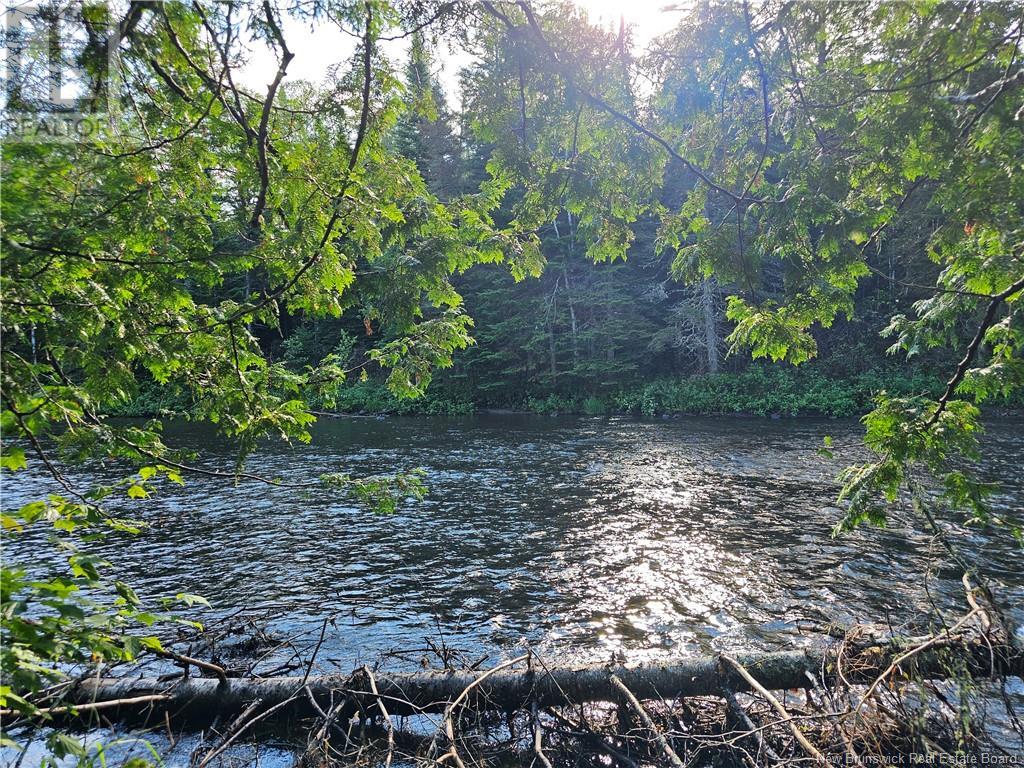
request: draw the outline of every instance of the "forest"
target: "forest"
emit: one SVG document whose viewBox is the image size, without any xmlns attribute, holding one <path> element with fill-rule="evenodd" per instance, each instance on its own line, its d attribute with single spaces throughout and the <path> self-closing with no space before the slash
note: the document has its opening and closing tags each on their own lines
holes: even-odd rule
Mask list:
<svg viewBox="0 0 1024 768">
<path fill-rule="evenodd" d="M 638 765 L 1017 764 L 1024 759 L 1024 568 L 1024 325 L 1024 5 L 1018 0 L 695 0 L 672 6 L 561 0 L 121 0 L 46 2 L 6 6 L 0 221 L 2 505 L 0 756 L 4 764 L 77 765 Z"/>
<path fill-rule="evenodd" d="M 915 303 L 928 298 L 941 267 L 927 253 L 928 213 L 919 203 L 901 214 L 901 232 L 864 248 L 865 273 L 852 294 L 850 311 L 812 329 L 817 359 L 798 369 L 787 363 L 755 364 L 729 338 L 736 325 L 726 314 L 726 298 L 742 290 L 741 284 L 714 276 L 686 279 L 675 247 L 665 240 L 664 210 L 678 209 L 700 181 L 683 167 L 669 167 L 622 221 L 624 241 L 606 256 L 591 256 L 586 233 L 579 233 L 581 210 L 558 210 L 532 232 L 544 268 L 522 274 L 486 260 L 452 272 L 451 283 L 474 326 L 471 345 L 453 358 L 451 368 L 438 371 L 425 398 L 399 399 L 388 393 L 381 366 L 369 366 L 365 380 L 342 382 L 333 393 L 333 409 L 345 412 L 464 413 L 483 408 L 510 408 L 544 412 L 734 413 L 847 416 L 865 414 L 878 391 L 938 396 L 959 350 L 942 344 L 927 345 L 896 365 L 887 351 L 893 342 L 883 332 L 891 316 L 913 312 Z M 442 68 L 423 31 L 417 31 L 399 73 L 417 109 L 401 113 L 385 138 L 389 150 L 414 164 L 428 191 L 442 202 L 476 193 L 489 175 L 488 163 L 500 139 L 473 128 L 474 110 L 486 111 L 486 103 L 453 109 L 438 77 Z M 251 326 L 263 354 L 300 373 L 333 353 L 352 366 L 400 333 L 385 319 L 377 329 L 370 313 L 334 317 L 284 311 L 271 323 Z M 188 392 L 143 378 L 140 395 L 116 412 L 134 415 L 189 409 Z M 218 286 L 211 300 L 240 300 L 254 290 L 266 290 L 266 277 L 257 270 Z M 693 82 L 684 93 L 676 81 L 664 80 L 661 93 L 646 95 L 652 102 L 711 97 L 709 85 Z M 523 190 L 512 187 L 487 213 L 500 224 L 515 221 Z M 783 294 L 782 272 L 762 276 L 757 295 L 764 301 Z M 611 29 L 604 43 L 626 48 L 628 29 Z M 465 71 L 460 94 L 466 100 L 473 96 L 472 71 Z M 647 54 L 662 57 L 681 41 L 664 41 L 667 50 Z M 996 401 L 1011 407 L 1020 404 L 1007 393 Z M 781 264 L 768 259 L 761 269 L 781 271 Z"/>
</svg>

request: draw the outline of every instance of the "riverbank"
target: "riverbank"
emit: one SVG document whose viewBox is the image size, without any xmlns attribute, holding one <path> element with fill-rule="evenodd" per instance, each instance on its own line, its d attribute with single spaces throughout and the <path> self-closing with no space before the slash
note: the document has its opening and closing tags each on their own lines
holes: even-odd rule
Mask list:
<svg viewBox="0 0 1024 768">
<path fill-rule="evenodd" d="M 629 414 L 649 417 L 665 415 L 852 418 L 870 411 L 875 397 L 883 391 L 900 396 L 940 397 L 946 383 L 933 371 L 877 368 L 845 376 L 830 375 L 831 366 L 821 363 L 797 368 L 754 364 L 744 371 L 686 377 L 665 378 L 610 385 L 599 391 L 525 390 L 516 398 L 494 399 L 481 392 L 466 391 L 455 382 L 440 378 L 421 399 L 399 399 L 389 392 L 383 381 L 373 379 L 339 387 L 334 402 L 315 409 L 330 414 L 367 415 L 467 415 L 480 412 L 507 412 L 592 415 Z M 151 385 L 113 415 L 126 416 L 151 416 L 173 411 L 188 411 L 188 404 L 180 394 Z M 1000 413 L 1024 414 L 1024 402 L 1017 400 L 988 403 L 985 408 Z"/>
</svg>

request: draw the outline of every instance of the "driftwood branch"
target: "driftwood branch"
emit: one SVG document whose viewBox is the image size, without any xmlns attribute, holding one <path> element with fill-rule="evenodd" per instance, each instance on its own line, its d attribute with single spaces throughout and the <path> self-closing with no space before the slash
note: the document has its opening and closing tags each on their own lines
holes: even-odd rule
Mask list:
<svg viewBox="0 0 1024 768">
<path fill-rule="evenodd" d="M 653 735 L 671 764 L 677 768 L 685 768 L 683 762 L 642 705 L 628 688 L 615 674 L 611 674 L 608 679 L 622 695 L 647 728 Z"/>
<path fill-rule="evenodd" d="M 973 609 L 945 633 L 936 635 L 918 644 L 896 657 L 870 685 L 860 701 L 854 714 L 858 713 L 871 696 L 877 687 L 896 673 L 904 663 L 951 636 L 977 614 L 980 609 Z"/>
<path fill-rule="evenodd" d="M 295 691 L 287 698 L 274 704 L 262 712 L 240 722 L 230 734 L 222 741 L 220 745 L 210 752 L 203 759 L 198 768 L 204 768 L 217 757 L 224 753 L 245 731 L 260 721 L 268 719 L 276 712 L 286 707 L 292 702 L 298 699 L 301 691 L 301 687 L 299 691 Z M 260 701 L 254 708 L 258 708 Z"/>
<path fill-rule="evenodd" d="M 212 673 L 222 682 L 226 682 L 227 677 L 225 669 L 221 666 L 192 657 L 162 649 L 152 651 L 155 655 L 172 660 L 177 661 L 185 666 L 185 674 L 188 675 L 188 666 L 191 665 Z"/>
<path fill-rule="evenodd" d="M 524 655 L 503 663 L 473 678 L 462 690 L 455 699 L 445 707 L 443 720 L 445 732 L 449 742 L 449 750 L 434 762 L 440 764 L 445 763 L 449 758 L 462 768 L 466 768 L 457 752 L 453 717 L 458 708 L 468 697 L 473 690 L 481 687 L 489 677 L 499 674 L 503 670 L 528 659 L 529 655 Z M 436 743 L 436 739 L 431 748 L 431 757 Z"/>
<path fill-rule="evenodd" d="M 133 707 L 151 704 L 169 699 L 170 697 L 164 694 L 152 694 L 122 699 L 115 699 L 64 705 L 37 709 L 35 713 L 44 716 L 79 714 L 120 707 Z M 17 714 L 16 710 L 8 709 L 0 709 L 0 717 L 11 717 Z"/>
<path fill-rule="evenodd" d="M 368 666 L 364 666 L 363 669 L 367 679 L 371 692 L 376 698 L 378 707 L 386 725 L 388 750 L 384 766 L 384 768 L 390 768 L 394 752 L 395 740 L 394 733 L 395 729 L 389 712 L 383 699 L 380 695 L 376 683 L 375 677 L 373 672 Z"/>
<path fill-rule="evenodd" d="M 735 693 L 729 685 L 723 681 L 722 687 L 728 709 L 731 715 L 746 728 L 746 735 L 750 736 L 757 746 L 759 755 L 763 755 L 769 765 L 775 765 L 781 763 L 782 759 L 766 741 L 762 732 L 763 729 L 755 724 L 740 703 Z"/>
<path fill-rule="evenodd" d="M 282 716 L 316 716 L 330 708 L 332 701 L 347 697 L 348 712 L 339 712 L 339 717 L 361 710 L 374 710 L 384 701 L 391 716 L 451 711 L 472 696 L 474 706 L 503 711 L 521 711 L 573 703 L 621 701 L 622 691 L 610 678 L 614 675 L 639 701 L 701 696 L 723 697 L 726 685 L 734 692 L 807 688 L 809 675 L 829 686 L 840 667 L 844 668 L 842 682 L 870 684 L 877 679 L 900 676 L 938 679 L 948 675 L 948 653 L 953 652 L 964 658 L 971 673 L 979 677 L 1024 674 L 1024 657 L 1005 644 L 994 644 L 974 631 L 957 633 L 967 619 L 939 637 L 896 644 L 865 643 L 854 647 L 828 649 L 769 653 L 737 654 L 731 658 L 745 669 L 748 675 L 723 675 L 719 656 L 681 658 L 673 662 L 628 664 L 612 667 L 602 664 L 546 667 L 542 673 L 522 664 L 524 656 L 483 672 L 470 670 L 375 673 L 372 690 L 361 675 L 313 675 L 303 683 L 298 677 L 243 678 L 188 678 L 170 682 L 146 679 L 86 679 L 65 693 L 65 704 L 119 703 L 108 711 L 127 718 L 140 708 L 126 702 L 144 696 L 162 696 L 145 702 L 162 717 L 165 709 L 176 719 L 207 721 L 215 714 L 232 718 L 260 698 L 268 708 L 287 701 L 277 712 Z M 295 694 L 308 687 L 308 697 Z"/>
<path fill-rule="evenodd" d="M 721 659 L 733 669 L 755 690 L 764 697 L 787 725 L 794 737 L 808 755 L 814 758 L 819 765 L 824 766 L 828 764 L 821 752 L 812 745 L 793 720 L 790 714 L 772 693 L 762 686 L 749 672 L 744 666 L 730 656 L 723 654 Z"/>
</svg>

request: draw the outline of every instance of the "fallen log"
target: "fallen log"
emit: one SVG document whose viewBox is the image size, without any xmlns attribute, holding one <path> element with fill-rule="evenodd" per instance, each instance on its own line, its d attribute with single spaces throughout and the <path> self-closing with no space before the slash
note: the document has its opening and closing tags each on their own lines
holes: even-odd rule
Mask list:
<svg viewBox="0 0 1024 768">
<path fill-rule="evenodd" d="M 613 677 L 626 686 L 638 700 L 659 700 L 679 697 L 724 696 L 726 691 L 779 690 L 808 687 L 811 677 L 827 686 L 835 678 L 840 657 L 834 648 L 801 651 L 736 654 L 732 657 L 750 676 L 741 675 L 716 656 L 685 658 L 670 662 L 629 664 L 599 664 L 496 669 L 489 671 L 426 671 L 395 673 L 375 672 L 372 686 L 363 669 L 348 675 L 254 678 L 185 678 L 170 682 L 149 678 L 88 679 L 69 689 L 61 702 L 62 714 L 74 715 L 73 705 L 83 706 L 83 718 L 102 701 L 104 716 L 113 719 L 168 713 L 178 721 L 207 722 L 214 716 L 232 717 L 259 699 L 266 708 L 282 705 L 276 716 L 314 717 L 330 700 L 350 699 L 347 715 L 376 711 L 382 701 L 391 716 L 443 711 L 460 698 L 467 707 L 505 712 L 570 703 L 622 702 L 622 694 Z M 932 640 L 928 648 L 905 659 L 907 643 L 843 649 L 843 680 L 868 683 L 883 673 L 898 677 L 943 678 L 949 674 L 951 653 L 967 661 L 967 669 L 978 678 L 1000 675 L 1024 676 L 1024 658 L 1007 645 L 994 646 L 978 636 Z M 145 712 L 138 711 L 142 700 Z"/>
</svg>

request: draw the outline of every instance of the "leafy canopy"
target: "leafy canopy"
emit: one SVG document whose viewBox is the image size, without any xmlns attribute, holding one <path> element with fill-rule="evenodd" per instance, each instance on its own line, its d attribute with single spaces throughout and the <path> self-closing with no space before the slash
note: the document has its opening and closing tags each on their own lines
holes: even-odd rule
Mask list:
<svg viewBox="0 0 1024 768">
<path fill-rule="evenodd" d="M 129 634 L 156 621 L 127 585 L 107 583 L 86 544 L 109 529 L 127 533 L 138 526 L 108 511 L 144 499 L 192 471 L 218 475 L 163 441 L 160 419 L 128 424 L 106 416 L 150 382 L 182 394 L 190 418 L 214 423 L 239 445 L 237 481 L 287 483 L 245 473 L 244 459 L 262 437 L 309 441 L 310 402 L 327 403 L 351 374 L 375 365 L 387 369 L 390 389 L 402 397 L 422 394 L 436 368 L 451 365 L 453 353 L 471 343 L 471 324 L 451 278 L 479 262 L 505 262 L 518 275 L 537 271 L 540 259 L 532 237 L 495 225 L 490 214 L 509 184 L 499 178 L 470 193 L 440 200 L 412 161 L 398 153 L 391 138 L 402 112 L 421 108 L 379 47 L 380 39 L 427 22 L 456 21 L 466 10 L 455 6 L 331 0 L 301 6 L 247 1 L 227 4 L 131 3 L 125 18 L 108 17 L 92 6 L 81 7 L 82 49 L 72 52 L 98 86 L 83 108 L 96 108 L 109 96 L 119 107 L 97 135 L 79 142 L 8 140 L 3 143 L 3 249 L 2 462 L 5 473 L 34 466 L 50 476 L 55 492 L 2 516 L 7 536 L 48 523 L 66 566 L 54 569 L 4 559 L 1 706 L 39 713 L 29 698 L 80 662 L 130 660 L 160 645 L 155 636 Z M 385 340 L 354 361 L 339 348 L 300 368 L 270 356 L 268 340 L 297 318 L 334 318 L 353 315 Z M 322 86 L 283 79 L 294 55 L 282 30 L 287 12 L 310 24 L 339 24 L 360 40 L 349 63 Z M 328 484 L 382 510 L 393 509 L 402 497 L 423 494 L 422 475 L 353 478 L 341 471 L 292 484 Z M 99 488 L 76 488 L 63 473 L 66 461 L 113 459 L 125 467 L 125 482 Z M 277 75 L 264 91 L 239 85 L 246 46 L 277 60 Z M 108 30 L 121 34 L 115 72 L 106 71 Z M 8 106 L 44 116 L 46 107 L 15 101 Z M 115 594 L 110 610 L 96 602 L 105 590 Z M 122 81 L 116 94 L 103 92 L 112 76 Z"/>
<path fill-rule="evenodd" d="M 947 389 L 939 398 L 878 396 L 877 409 L 865 419 L 868 444 L 878 459 L 845 473 L 843 530 L 866 520 L 884 523 L 886 507 L 907 491 L 924 507 L 949 507 L 978 522 L 992 519 L 983 501 L 990 487 L 971 479 L 962 464 L 977 452 L 978 402 L 1019 391 L 1024 379 L 1024 337 L 1014 313 L 1024 291 L 1024 77 L 1019 48 L 1024 31 L 1020 3 L 741 3 L 707 0 L 696 5 L 637 62 L 614 35 L 584 27 L 565 4 L 482 3 L 492 19 L 482 40 L 488 54 L 469 79 L 471 104 L 482 132 L 501 145 L 490 166 L 496 175 L 512 175 L 524 189 L 521 213 L 542 220 L 561 206 L 585 219 L 593 256 L 626 257 L 631 238 L 616 233 L 643 214 L 659 220 L 659 247 L 674 258 L 673 274 L 693 283 L 713 276 L 732 293 L 727 306 L 733 349 L 796 365 L 818 354 L 817 331 L 854 312 L 856 294 L 867 277 L 896 280 L 872 263 L 902 238 L 920 237 L 912 249 L 924 257 L 911 286 L 932 294 L 879 330 L 895 339 L 891 352 L 911 356 L 939 346 L 962 350 L 961 363 L 949 372 Z M 660 191 L 673 186 L 685 189 L 680 203 L 669 202 Z M 944 491 L 938 499 L 922 497 L 924 486 L 935 480 Z"/>
</svg>

